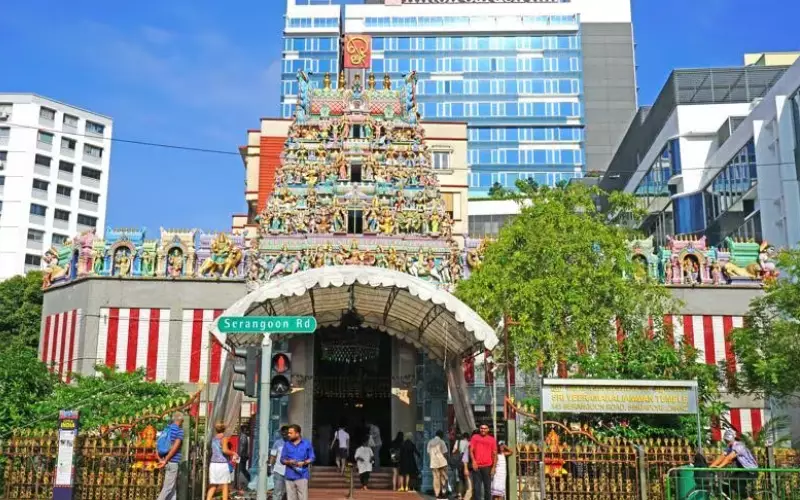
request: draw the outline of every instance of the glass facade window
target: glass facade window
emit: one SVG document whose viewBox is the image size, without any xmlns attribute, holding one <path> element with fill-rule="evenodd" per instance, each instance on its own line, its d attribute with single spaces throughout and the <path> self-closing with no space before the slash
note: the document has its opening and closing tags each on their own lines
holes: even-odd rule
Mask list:
<svg viewBox="0 0 800 500">
<path fill-rule="evenodd" d="M 673 208 L 674 228 L 676 234 L 690 234 L 701 231 L 705 228 L 705 224 L 703 198 L 703 194 L 699 192 L 683 196 L 676 197 L 672 199 Z"/>
<path fill-rule="evenodd" d="M 334 17 L 332 18 L 287 18 L 286 23 L 286 28 L 337 28 L 339 25 L 339 17 Z"/>
<path fill-rule="evenodd" d="M 800 90 L 794 94 L 791 100 L 793 121 L 793 125 L 795 141 L 794 150 L 795 162 L 797 177 L 800 180 Z"/>
<path fill-rule="evenodd" d="M 727 212 L 738 205 L 743 196 L 753 187 L 757 184 L 757 173 L 755 149 L 752 139 L 741 149 L 711 181 L 705 190 L 706 225 L 710 225 Z"/>
<path fill-rule="evenodd" d="M 642 179 L 634 192 L 635 195 L 641 199 L 644 207 L 651 207 L 656 200 L 660 200 L 665 204 L 670 196 L 669 186 L 669 182 L 671 178 L 681 173 L 680 146 L 678 139 L 671 139 L 664 147 L 645 175 Z M 652 207 L 657 211 L 660 211 L 662 207 L 656 206 Z"/>
<path fill-rule="evenodd" d="M 372 36 L 373 55 L 371 71 L 379 75 L 389 73 L 394 89 L 399 89 L 404 74 L 414 70 L 418 73 L 417 95 L 419 111 L 424 120 L 467 121 L 469 136 L 468 165 L 473 175 L 470 184 L 473 196 L 484 195 L 493 184 L 492 177 L 504 173 L 506 179 L 517 179 L 520 175 L 538 177 L 537 182 L 550 184 L 582 176 L 585 170 L 582 42 L 578 15 L 546 16 L 440 17 L 368 17 L 364 25 Z M 299 69 L 311 74 L 311 85 L 319 88 L 324 73 L 339 73 L 339 41 L 337 37 L 287 35 L 284 41 L 284 51 L 281 112 L 284 118 L 293 117 L 297 90 L 296 74 Z M 320 20 L 287 19 L 287 26 L 314 27 Z M 532 34 L 508 35 L 505 29 L 509 22 Z M 464 27 L 463 33 L 443 33 L 436 36 L 437 27 Z M 404 28 L 409 35 L 387 33 L 389 29 Z M 531 149 L 525 145 L 550 142 Z M 537 30 L 535 26 L 548 26 L 547 31 Z M 514 181 L 508 180 L 506 186 L 513 189 Z M 489 34 L 473 37 L 475 31 Z"/>
</svg>

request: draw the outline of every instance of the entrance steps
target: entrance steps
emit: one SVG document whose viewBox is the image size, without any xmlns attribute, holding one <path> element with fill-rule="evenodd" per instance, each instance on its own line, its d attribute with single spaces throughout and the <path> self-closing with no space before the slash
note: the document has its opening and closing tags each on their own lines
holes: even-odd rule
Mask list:
<svg viewBox="0 0 800 500">
<path fill-rule="evenodd" d="M 338 469 L 332 466 L 313 466 L 311 473 L 311 479 L 309 485 L 309 489 L 345 490 L 349 490 L 350 482 L 349 473 L 345 471 L 345 475 L 341 475 Z M 377 472 L 372 472 L 370 478 L 369 491 L 360 491 L 360 482 L 358 474 L 354 471 L 353 485 L 354 491 L 358 491 L 363 494 L 370 493 L 390 493 L 392 489 L 392 472 L 391 468 L 386 467 Z M 406 498 L 410 495 L 406 494 Z"/>
<path fill-rule="evenodd" d="M 425 498 L 416 493 L 404 492 L 397 492 L 385 490 L 371 490 L 366 491 L 354 489 L 353 496 L 354 500 L 369 500 L 373 499 L 380 500 L 418 500 Z M 349 489 L 336 488 L 334 489 L 309 489 L 309 500 L 348 500 Z"/>
</svg>

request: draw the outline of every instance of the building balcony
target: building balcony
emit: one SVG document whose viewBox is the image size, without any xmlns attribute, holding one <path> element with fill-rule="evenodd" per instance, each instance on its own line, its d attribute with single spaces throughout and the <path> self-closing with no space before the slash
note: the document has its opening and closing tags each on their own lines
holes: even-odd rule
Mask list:
<svg viewBox="0 0 800 500">
<path fill-rule="evenodd" d="M 0 146 L 7 146 L 9 143 L 9 136 L 0 136 Z"/>
<path fill-rule="evenodd" d="M 78 224 L 77 227 L 77 232 L 80 233 L 86 232 L 87 231 L 94 230 L 97 228 L 94 226 L 90 226 L 82 224 Z"/>
<path fill-rule="evenodd" d="M 56 203 L 65 206 L 70 206 L 71 204 L 71 198 L 72 197 L 58 194 L 56 196 Z"/>
<path fill-rule="evenodd" d="M 50 167 L 48 166 L 36 164 L 34 166 L 34 173 L 41 176 L 45 177 L 49 177 L 50 173 Z"/>
<path fill-rule="evenodd" d="M 46 190 L 36 189 L 38 188 L 32 188 L 31 195 L 33 199 L 46 202 L 48 198 L 48 194 Z"/>
<path fill-rule="evenodd" d="M 99 209 L 99 204 L 97 203 L 92 202 L 84 200 L 79 200 L 79 209 L 86 211 L 97 212 Z"/>
<path fill-rule="evenodd" d="M 77 134 L 78 130 L 76 126 L 65 123 L 64 123 L 62 127 L 63 132 L 68 133 Z"/>
<path fill-rule="evenodd" d="M 53 147 L 52 143 L 42 142 L 44 141 L 37 140 L 37 147 L 38 149 L 50 152 L 52 151 Z"/>
<path fill-rule="evenodd" d="M 90 164 L 95 165 L 100 165 L 102 162 L 102 158 L 97 156 L 89 155 L 85 153 L 83 155 L 83 161 Z"/>
<path fill-rule="evenodd" d="M 74 174 L 71 172 L 64 171 L 59 169 L 57 177 L 60 180 L 71 182 L 73 181 Z"/>
<path fill-rule="evenodd" d="M 69 223 L 70 222 L 59 219 L 54 219 L 53 223 L 53 227 L 59 229 L 65 230 L 69 231 Z"/>
<path fill-rule="evenodd" d="M 33 214 L 29 214 L 29 222 L 32 224 L 41 225 L 39 226 L 44 226 L 46 221 L 44 216 L 37 215 Z"/>
<path fill-rule="evenodd" d="M 30 250 L 34 250 L 41 251 L 43 247 L 43 243 L 42 241 L 30 240 L 31 239 L 27 240 L 26 248 Z"/>
<path fill-rule="evenodd" d="M 92 178 L 85 176 L 81 175 L 81 181 L 80 181 L 82 186 L 90 187 L 95 189 L 99 189 L 100 187 L 100 180 Z"/>
<path fill-rule="evenodd" d="M 60 149 L 60 153 L 61 155 L 66 157 L 73 158 L 75 157 L 75 149 L 71 149 L 63 146 Z"/>
<path fill-rule="evenodd" d="M 50 119 L 40 116 L 39 115 L 38 124 L 42 126 L 50 129 L 55 128 L 55 123 L 54 119 Z"/>
</svg>

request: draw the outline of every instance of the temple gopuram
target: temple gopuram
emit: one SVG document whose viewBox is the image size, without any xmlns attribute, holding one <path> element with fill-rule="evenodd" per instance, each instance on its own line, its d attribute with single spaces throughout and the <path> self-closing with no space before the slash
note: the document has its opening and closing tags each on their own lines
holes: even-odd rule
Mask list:
<svg viewBox="0 0 800 500">
<path fill-rule="evenodd" d="M 103 233 L 87 232 L 47 252 L 40 358 L 66 380 L 70 372 L 93 374 L 96 362 L 130 371 L 141 368 L 148 379 L 185 384 L 188 390 L 203 382 L 225 385 L 229 348 L 237 341 L 214 330 L 220 315 L 314 315 L 320 324 L 316 334 L 280 340 L 275 346 L 292 354 L 292 385 L 299 390 L 274 405 L 273 422 L 296 422 L 323 438 L 333 420 L 371 418 L 383 430 L 385 443 L 399 431 L 417 431 L 423 443 L 438 429 L 448 429 L 456 421 L 491 422 L 493 383 L 500 399 L 505 390 L 492 375 L 489 352 L 498 344 L 495 329 L 450 293 L 458 282 L 480 267 L 487 242 L 468 238 L 466 124 L 425 122 L 417 111 L 414 73 L 406 75 L 400 85 L 362 70 L 325 76 L 315 88 L 305 73 L 298 72 L 299 92 L 294 120 L 261 119 L 261 128 L 249 131 L 242 155 L 245 166 L 247 215 L 235 215 L 232 231 L 219 232 L 190 229 L 108 229 Z M 769 245 L 728 240 L 724 248 L 708 248 L 704 240 L 674 239 L 664 248 L 654 248 L 652 239 L 630 242 L 631 258 L 641 262 L 641 275 L 664 282 L 686 306 L 669 320 L 703 353 L 702 362 L 715 364 L 725 359 L 725 335 L 742 321 L 750 301 L 776 273 Z M 739 400 L 731 411 L 764 411 L 760 402 Z M 253 416 L 256 406 L 245 399 L 240 413 L 245 419 Z M 358 404 L 342 406 L 343 399 Z"/>
</svg>

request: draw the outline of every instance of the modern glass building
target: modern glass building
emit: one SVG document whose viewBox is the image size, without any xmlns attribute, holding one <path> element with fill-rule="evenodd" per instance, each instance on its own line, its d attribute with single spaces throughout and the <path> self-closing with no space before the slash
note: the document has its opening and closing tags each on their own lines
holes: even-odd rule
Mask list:
<svg viewBox="0 0 800 500">
<path fill-rule="evenodd" d="M 282 116 L 291 117 L 296 99 L 296 73 L 299 69 L 313 73 L 312 78 L 318 85 L 325 72 L 339 72 L 340 37 L 345 34 L 366 34 L 372 37 L 372 71 L 380 75 L 387 72 L 398 86 L 403 75 L 416 70 L 419 79 L 417 89 L 420 112 L 427 121 L 466 121 L 469 125 L 469 186 L 472 197 L 484 194 L 494 185 L 513 187 L 516 180 L 530 178 L 545 185 L 578 177 L 591 170 L 605 170 L 615 148 L 627 128 L 636 106 L 630 0 L 608 0 L 601 5 L 591 0 L 554 1 L 532 0 L 509 4 L 456 0 L 288 0 L 283 59 Z"/>
</svg>

